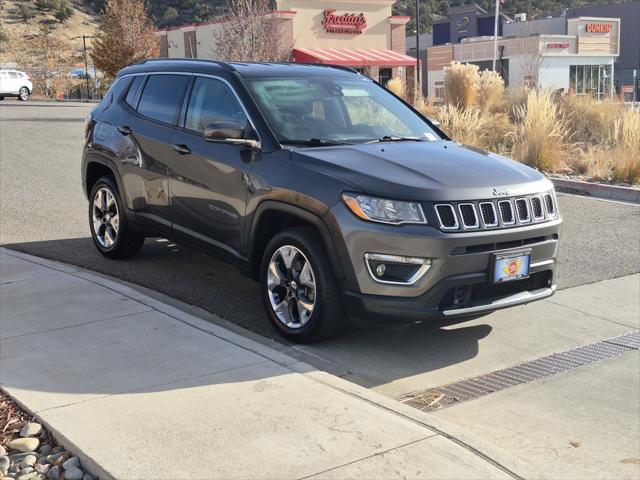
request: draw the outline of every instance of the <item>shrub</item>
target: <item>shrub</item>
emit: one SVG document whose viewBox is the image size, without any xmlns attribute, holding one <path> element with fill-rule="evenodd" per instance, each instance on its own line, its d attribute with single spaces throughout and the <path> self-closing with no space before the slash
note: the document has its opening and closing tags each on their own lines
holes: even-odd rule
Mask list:
<svg viewBox="0 0 640 480">
<path fill-rule="evenodd" d="M 448 104 L 449 103 L 462 108 L 469 108 L 474 105 L 477 97 L 479 80 L 478 69 L 478 65 L 466 64 L 462 64 L 458 62 L 452 61 L 446 72 L 444 80 L 445 93 Z"/>
<path fill-rule="evenodd" d="M 571 129 L 572 134 L 574 141 L 579 142 L 585 145 L 601 146 L 610 145 L 610 135 L 611 127 L 620 116 L 622 111 L 623 105 L 619 100 L 615 99 L 598 100 L 592 96 L 588 95 L 581 95 L 579 96 L 570 94 L 563 97 L 561 101 L 565 116 Z"/>
<path fill-rule="evenodd" d="M 480 146 L 480 133 L 485 121 L 480 111 L 477 107 L 463 108 L 453 104 L 446 104 L 439 109 L 436 116 L 440 123 L 440 127 L 449 137 L 458 142 L 469 145 L 476 146 Z"/>
<path fill-rule="evenodd" d="M 386 88 L 393 93 L 403 99 L 406 99 L 407 94 L 406 85 L 402 78 L 395 77 L 387 82 Z"/>
<path fill-rule="evenodd" d="M 482 114 L 482 123 L 479 128 L 479 147 L 489 151 L 505 155 L 509 155 L 512 147 L 514 127 L 506 113 L 502 112 L 496 112 L 489 114 Z"/>
<path fill-rule="evenodd" d="M 516 159 L 528 165 L 543 171 L 559 171 L 563 166 L 563 154 L 567 150 L 566 139 L 566 122 L 562 117 L 562 108 L 552 101 L 550 93 L 543 91 L 529 91 L 526 106 L 514 106 L 516 123 L 513 135 L 514 142 L 511 155 Z"/>
<path fill-rule="evenodd" d="M 614 129 L 614 134 L 618 143 L 615 149 L 611 152 L 611 156 L 614 160 L 614 164 L 611 175 L 614 181 L 619 182 L 624 182 L 636 185 L 640 185 L 640 110 L 631 108 L 625 111 L 621 117 L 615 122 Z"/>
<path fill-rule="evenodd" d="M 500 103 L 503 99 L 505 91 L 503 78 L 498 73 L 491 70 L 484 70 L 479 73 L 478 90 L 478 105 L 483 113 L 488 113 L 494 110 Z"/>
<path fill-rule="evenodd" d="M 32 8 L 27 4 L 19 4 L 18 7 L 18 14 L 23 22 L 26 22 L 31 19 L 35 17 L 35 14 Z"/>
</svg>

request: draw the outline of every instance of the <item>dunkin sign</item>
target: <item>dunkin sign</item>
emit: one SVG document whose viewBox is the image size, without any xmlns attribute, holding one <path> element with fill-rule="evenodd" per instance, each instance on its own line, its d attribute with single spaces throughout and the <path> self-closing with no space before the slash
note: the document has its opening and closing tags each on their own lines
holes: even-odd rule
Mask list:
<svg viewBox="0 0 640 480">
<path fill-rule="evenodd" d="M 322 24 L 325 30 L 330 33 L 361 34 L 366 27 L 366 19 L 363 13 L 346 13 L 342 15 L 335 15 L 335 9 L 325 9 L 323 13 L 323 19 Z"/>
<path fill-rule="evenodd" d="M 610 33 L 612 30 L 612 25 L 608 23 L 590 23 L 586 24 L 586 32 L 591 33 Z"/>
</svg>

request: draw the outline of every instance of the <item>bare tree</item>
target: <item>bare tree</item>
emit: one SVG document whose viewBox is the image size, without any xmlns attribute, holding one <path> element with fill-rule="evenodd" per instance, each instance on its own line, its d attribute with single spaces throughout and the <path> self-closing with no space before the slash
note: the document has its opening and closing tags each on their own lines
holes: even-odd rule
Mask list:
<svg viewBox="0 0 640 480">
<path fill-rule="evenodd" d="M 283 34 L 282 29 L 282 23 L 273 13 L 268 0 L 227 0 L 227 7 L 228 15 L 223 19 L 219 29 L 214 33 L 215 49 L 214 57 L 229 61 L 248 61 L 267 62 L 284 61 L 289 59 L 290 52 L 283 43 L 279 41 Z"/>
</svg>

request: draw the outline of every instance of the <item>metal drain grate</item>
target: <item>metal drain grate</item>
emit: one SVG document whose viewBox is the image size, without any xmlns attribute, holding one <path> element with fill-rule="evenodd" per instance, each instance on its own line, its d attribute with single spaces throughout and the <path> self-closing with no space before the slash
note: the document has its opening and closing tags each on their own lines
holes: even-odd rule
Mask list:
<svg viewBox="0 0 640 480">
<path fill-rule="evenodd" d="M 423 411 L 431 411 L 464 401 L 474 399 L 484 395 L 522 384 L 605 359 L 613 357 L 629 351 L 640 349 L 640 329 L 623 335 L 563 352 L 557 353 L 484 375 L 435 388 L 408 394 L 398 400 Z"/>
</svg>

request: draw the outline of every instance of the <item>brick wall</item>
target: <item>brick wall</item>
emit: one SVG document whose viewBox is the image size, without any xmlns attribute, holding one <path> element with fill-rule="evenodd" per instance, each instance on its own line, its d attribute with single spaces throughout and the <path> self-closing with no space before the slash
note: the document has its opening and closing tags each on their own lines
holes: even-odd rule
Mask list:
<svg viewBox="0 0 640 480">
<path fill-rule="evenodd" d="M 405 24 L 390 24 L 391 32 L 391 50 L 404 54 L 406 53 L 406 43 Z"/>
<path fill-rule="evenodd" d="M 159 36 L 160 57 L 164 58 L 168 57 L 168 39 L 166 34 L 163 34 Z"/>
</svg>

